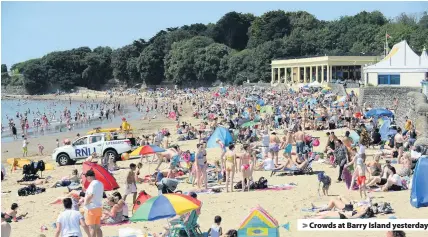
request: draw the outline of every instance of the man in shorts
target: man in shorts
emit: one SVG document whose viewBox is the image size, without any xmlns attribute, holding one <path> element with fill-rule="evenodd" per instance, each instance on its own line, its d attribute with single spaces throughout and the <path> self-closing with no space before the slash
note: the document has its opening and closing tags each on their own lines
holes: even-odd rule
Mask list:
<svg viewBox="0 0 428 237">
<path fill-rule="evenodd" d="M 86 178 L 90 183 L 86 191 L 84 202 L 85 208 L 85 221 L 87 225 L 88 225 L 90 229 L 91 237 L 102 237 L 103 235 L 101 228 L 102 204 L 102 200 L 103 196 L 104 188 L 102 183 L 95 179 L 95 174 L 93 170 L 90 170 L 85 173 Z"/>
</svg>

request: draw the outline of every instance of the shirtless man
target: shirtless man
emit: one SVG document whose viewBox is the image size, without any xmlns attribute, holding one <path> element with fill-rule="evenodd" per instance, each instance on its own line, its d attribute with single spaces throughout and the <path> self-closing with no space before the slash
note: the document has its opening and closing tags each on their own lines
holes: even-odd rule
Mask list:
<svg viewBox="0 0 428 237">
<path fill-rule="evenodd" d="M 174 156 L 178 154 L 178 146 L 174 146 L 170 148 L 169 148 L 164 152 L 157 153 L 158 159 L 158 164 L 155 170 L 159 170 L 159 168 L 163 162 L 169 162 L 172 158 Z"/>
<path fill-rule="evenodd" d="M 403 153 L 404 144 L 405 140 L 403 136 L 402 137 L 402 132 L 401 128 L 398 128 L 397 130 L 397 134 L 395 135 L 394 140 L 395 147 L 398 151 L 398 159 L 400 159 Z"/>
<path fill-rule="evenodd" d="M 278 137 L 275 132 L 272 132 L 269 140 L 270 140 L 269 148 L 269 152 L 270 152 L 273 159 L 274 159 L 275 165 L 278 165 L 278 161 L 279 145 L 281 143 L 279 138 Z"/>
<path fill-rule="evenodd" d="M 294 139 L 296 143 L 296 154 L 301 158 L 304 152 L 304 141 L 305 133 L 303 132 L 301 127 L 299 127 L 297 132 L 294 135 Z"/>
</svg>

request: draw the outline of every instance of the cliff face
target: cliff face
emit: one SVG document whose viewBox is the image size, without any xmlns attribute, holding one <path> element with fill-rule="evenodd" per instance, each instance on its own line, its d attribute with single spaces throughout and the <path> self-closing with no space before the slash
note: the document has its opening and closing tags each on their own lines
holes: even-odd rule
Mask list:
<svg viewBox="0 0 428 237">
<path fill-rule="evenodd" d="M 425 95 L 421 93 L 421 88 L 401 87 L 368 87 L 364 88 L 360 88 L 359 101 L 359 105 L 367 104 L 374 108 L 380 107 L 387 108 L 392 108 L 394 98 L 398 98 L 399 102 L 398 107 L 396 111 L 394 111 L 396 120 L 398 126 L 403 127 L 406 116 L 415 123 L 416 129 L 420 134 L 416 143 L 416 145 L 424 145 L 428 146 L 428 108 L 427 99 Z"/>
</svg>

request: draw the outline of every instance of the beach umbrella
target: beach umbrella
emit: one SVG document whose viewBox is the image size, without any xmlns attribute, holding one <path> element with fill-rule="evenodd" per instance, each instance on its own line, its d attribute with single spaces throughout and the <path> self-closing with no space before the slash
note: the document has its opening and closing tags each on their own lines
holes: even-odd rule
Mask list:
<svg viewBox="0 0 428 237">
<path fill-rule="evenodd" d="M 176 193 L 174 194 L 165 194 L 150 198 L 141 205 L 138 208 L 130 219 L 130 221 L 134 222 L 143 221 L 152 221 L 161 219 L 170 218 L 174 217 L 178 215 L 182 215 L 191 211 L 200 208 L 201 204 L 199 200 L 193 198 L 190 196 Z"/>
<path fill-rule="evenodd" d="M 247 122 L 241 125 L 241 127 L 251 127 L 255 125 L 257 125 L 257 123 L 253 121 L 248 121 L 250 122 Z"/>
<path fill-rule="evenodd" d="M 388 117 L 392 117 L 393 115 L 394 114 L 390 111 L 386 109 L 380 108 L 376 108 L 378 109 L 372 109 L 365 114 L 366 117 L 384 117 L 382 116 Z"/>
<path fill-rule="evenodd" d="M 141 146 L 134 150 L 130 155 L 132 157 L 143 155 L 154 154 L 159 152 L 163 152 L 166 151 L 166 150 L 160 147 L 153 145 L 144 145 L 146 146 Z"/>
</svg>

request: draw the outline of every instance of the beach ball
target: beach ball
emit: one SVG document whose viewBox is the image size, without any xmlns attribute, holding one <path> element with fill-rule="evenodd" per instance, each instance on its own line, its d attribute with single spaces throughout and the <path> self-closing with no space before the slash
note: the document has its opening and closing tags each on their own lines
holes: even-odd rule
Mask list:
<svg viewBox="0 0 428 237">
<path fill-rule="evenodd" d="M 129 154 L 127 153 L 123 153 L 121 156 L 122 161 L 128 160 L 129 158 Z"/>
</svg>

